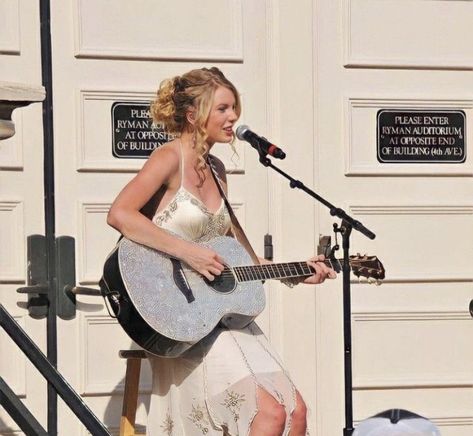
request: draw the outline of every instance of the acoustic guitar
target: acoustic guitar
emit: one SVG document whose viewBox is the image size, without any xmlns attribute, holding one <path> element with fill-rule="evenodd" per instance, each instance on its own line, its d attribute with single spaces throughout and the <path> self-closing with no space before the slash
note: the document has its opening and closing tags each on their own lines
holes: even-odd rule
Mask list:
<svg viewBox="0 0 473 436">
<path fill-rule="evenodd" d="M 262 281 L 273 279 L 301 278 L 311 276 L 315 271 L 305 262 L 276 263 L 260 265 L 252 264 L 251 258 L 242 245 L 233 237 L 221 236 L 202 244 L 218 253 L 225 260 L 225 269 L 214 281 L 209 281 L 183 262 L 164 253 L 136 243 L 123 237 L 106 260 L 100 286 L 103 294 L 107 299 L 118 321 L 132 340 L 150 353 L 165 357 L 177 357 L 209 334 L 220 323 L 230 328 L 244 328 L 265 308 L 265 294 Z M 355 275 L 375 280 L 383 280 L 385 273 L 383 266 L 376 256 L 350 256 L 350 267 Z M 336 259 L 326 259 L 325 263 L 337 271 L 341 270 L 341 262 Z"/>
</svg>

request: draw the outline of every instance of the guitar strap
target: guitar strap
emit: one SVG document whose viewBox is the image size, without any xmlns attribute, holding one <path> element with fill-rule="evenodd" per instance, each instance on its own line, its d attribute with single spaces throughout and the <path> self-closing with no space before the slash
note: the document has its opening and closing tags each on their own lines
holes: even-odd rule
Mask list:
<svg viewBox="0 0 473 436">
<path fill-rule="evenodd" d="M 224 201 L 228 211 L 230 215 L 232 226 L 232 231 L 237 240 L 243 245 L 251 257 L 253 261 L 257 265 L 261 264 L 260 263 L 259 259 L 251 245 L 238 220 L 229 202 L 222 186 L 222 183 L 214 164 L 214 157 L 210 155 L 208 161 L 213 176 L 220 193 Z"/>
</svg>

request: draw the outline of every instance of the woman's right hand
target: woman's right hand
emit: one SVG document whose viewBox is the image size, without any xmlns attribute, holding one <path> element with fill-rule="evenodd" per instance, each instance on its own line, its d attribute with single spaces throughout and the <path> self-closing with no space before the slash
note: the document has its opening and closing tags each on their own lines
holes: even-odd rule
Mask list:
<svg viewBox="0 0 473 436">
<path fill-rule="evenodd" d="M 197 244 L 191 243 L 186 249 L 184 256 L 182 256 L 182 260 L 190 266 L 196 271 L 211 281 L 215 278 L 216 275 L 220 275 L 224 268 L 224 261 L 215 251 Z"/>
</svg>

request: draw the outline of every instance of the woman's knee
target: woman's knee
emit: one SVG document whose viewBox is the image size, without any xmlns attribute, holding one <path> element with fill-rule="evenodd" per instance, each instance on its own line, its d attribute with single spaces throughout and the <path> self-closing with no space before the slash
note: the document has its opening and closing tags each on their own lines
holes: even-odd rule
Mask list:
<svg viewBox="0 0 473 436">
<path fill-rule="evenodd" d="M 276 431 L 282 431 L 284 429 L 286 420 L 286 411 L 284 406 L 277 401 L 269 394 L 265 390 L 260 389 L 258 401 L 258 412 L 257 416 L 260 420 L 260 422 L 264 422 L 267 426 Z"/>
<path fill-rule="evenodd" d="M 276 428 L 284 428 L 286 419 L 286 411 L 284 406 L 280 404 L 276 401 L 267 404 L 261 409 L 259 409 L 258 413 L 261 414 L 262 418 L 264 417 L 265 421 L 273 427 Z"/>
<path fill-rule="evenodd" d="M 296 405 L 291 415 L 291 419 L 293 423 L 294 424 L 305 425 L 307 420 L 307 407 L 304 401 L 299 393 L 297 393 L 296 400 Z"/>
</svg>

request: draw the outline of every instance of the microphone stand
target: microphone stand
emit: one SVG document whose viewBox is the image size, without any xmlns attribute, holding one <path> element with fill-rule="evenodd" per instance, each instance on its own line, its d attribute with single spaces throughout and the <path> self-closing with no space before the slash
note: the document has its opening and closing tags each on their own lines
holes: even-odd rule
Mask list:
<svg viewBox="0 0 473 436">
<path fill-rule="evenodd" d="M 334 232 L 342 234 L 343 258 L 343 266 L 342 270 L 343 280 L 343 301 L 344 347 L 344 371 L 345 393 L 345 427 L 343 430 L 343 436 L 350 436 L 354 433 L 353 422 L 352 376 L 351 304 L 350 274 L 351 272 L 349 261 L 350 235 L 353 229 L 358 231 L 370 239 L 374 239 L 376 235 L 368 229 L 360 222 L 355 220 L 340 208 L 336 207 L 307 187 L 300 181 L 295 179 L 274 165 L 260 146 L 251 145 L 257 149 L 260 156 L 259 160 L 261 164 L 274 170 L 290 181 L 290 187 L 300 189 L 330 209 L 330 216 L 341 218 L 341 224 L 334 224 Z M 334 249 L 339 249 L 336 245 Z"/>
</svg>

